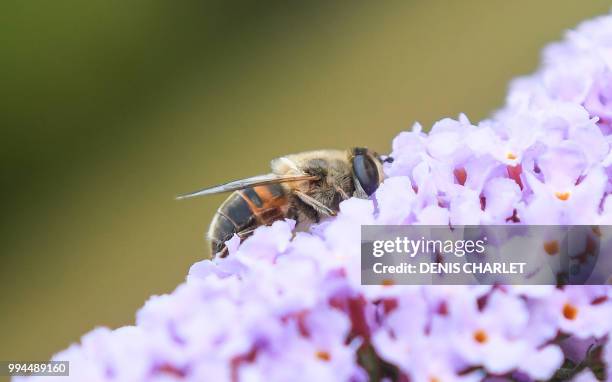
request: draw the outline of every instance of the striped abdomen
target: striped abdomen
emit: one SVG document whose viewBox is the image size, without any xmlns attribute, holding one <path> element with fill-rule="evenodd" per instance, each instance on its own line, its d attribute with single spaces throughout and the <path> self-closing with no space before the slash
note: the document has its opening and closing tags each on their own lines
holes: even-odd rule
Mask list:
<svg viewBox="0 0 612 382">
<path fill-rule="evenodd" d="M 224 243 L 236 233 L 243 238 L 249 235 L 251 231 L 259 226 L 269 224 L 278 219 L 284 218 L 288 210 L 288 197 L 280 184 L 262 185 L 233 192 L 219 208 L 212 221 L 207 237 L 211 241 L 212 255 L 224 251 Z"/>
</svg>

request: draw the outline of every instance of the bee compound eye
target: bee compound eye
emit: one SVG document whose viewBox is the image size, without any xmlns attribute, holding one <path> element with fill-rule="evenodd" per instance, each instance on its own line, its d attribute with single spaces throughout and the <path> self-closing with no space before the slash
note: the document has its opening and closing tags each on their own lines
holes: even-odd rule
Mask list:
<svg viewBox="0 0 612 382">
<path fill-rule="evenodd" d="M 352 161 L 353 171 L 356 179 L 368 196 L 372 195 L 378 187 L 379 179 L 378 167 L 372 158 L 368 155 L 359 154 L 354 156 Z"/>
</svg>

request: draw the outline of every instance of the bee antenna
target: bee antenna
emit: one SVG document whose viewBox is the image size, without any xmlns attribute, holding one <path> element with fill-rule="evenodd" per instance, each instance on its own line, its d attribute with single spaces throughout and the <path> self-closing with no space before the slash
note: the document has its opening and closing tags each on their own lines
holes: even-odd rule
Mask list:
<svg viewBox="0 0 612 382">
<path fill-rule="evenodd" d="M 392 163 L 394 162 L 394 158 L 390 156 L 386 156 L 386 157 L 381 156 L 379 159 L 384 163 Z"/>
</svg>

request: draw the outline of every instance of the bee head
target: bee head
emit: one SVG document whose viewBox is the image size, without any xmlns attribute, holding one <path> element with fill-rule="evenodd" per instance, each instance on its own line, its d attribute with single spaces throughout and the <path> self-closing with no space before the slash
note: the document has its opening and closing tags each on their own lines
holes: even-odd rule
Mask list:
<svg viewBox="0 0 612 382">
<path fill-rule="evenodd" d="M 384 176 L 382 162 L 379 156 L 374 152 L 366 148 L 357 147 L 351 150 L 351 162 L 353 179 L 355 186 L 355 196 L 364 197 L 372 195 L 383 180 Z"/>
</svg>

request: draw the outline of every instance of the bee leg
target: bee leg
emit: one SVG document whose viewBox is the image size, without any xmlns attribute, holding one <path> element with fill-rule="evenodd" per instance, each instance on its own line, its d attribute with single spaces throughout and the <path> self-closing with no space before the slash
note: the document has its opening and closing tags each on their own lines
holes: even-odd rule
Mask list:
<svg viewBox="0 0 612 382">
<path fill-rule="evenodd" d="M 307 204 L 301 200 L 298 196 L 292 193 L 290 196 L 289 208 L 287 212 L 287 218 L 295 220 L 296 224 L 296 229 L 302 231 L 306 230 L 309 225 L 320 222 L 320 217 L 319 213 Z"/>
<path fill-rule="evenodd" d="M 335 186 L 335 189 L 342 198 L 344 200 L 350 199 L 347 193 L 340 187 L 339 186 Z"/>
<path fill-rule="evenodd" d="M 337 213 L 328 207 L 306 194 L 300 191 L 295 190 L 294 193 L 298 198 L 311 207 L 321 215 L 330 216 L 335 216 Z"/>
<path fill-rule="evenodd" d="M 248 229 L 241 231 L 237 233 L 236 234 L 241 238 L 239 239 L 243 240 L 249 236 L 254 232 L 256 228 L 251 228 L 253 229 Z"/>
<path fill-rule="evenodd" d="M 235 234 L 240 238 L 241 242 L 249 236 L 254 232 L 256 228 L 249 228 L 251 229 L 246 229 L 242 231 L 240 231 L 236 233 Z M 221 258 L 222 258 L 226 257 L 229 253 L 229 251 L 226 245 L 223 245 L 223 246 L 222 250 L 217 253 L 216 257 Z"/>
<path fill-rule="evenodd" d="M 219 252 L 217 253 L 215 257 L 218 258 L 224 258 L 229 254 L 229 250 L 228 250 L 227 246 L 223 246 L 223 249 Z"/>
</svg>

